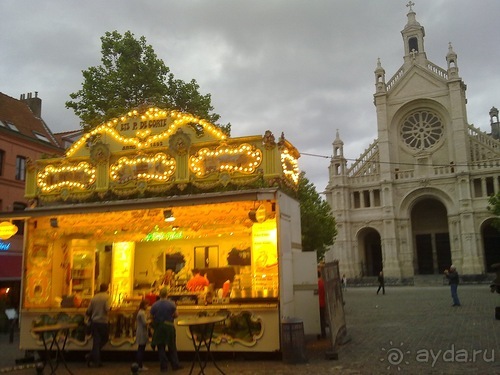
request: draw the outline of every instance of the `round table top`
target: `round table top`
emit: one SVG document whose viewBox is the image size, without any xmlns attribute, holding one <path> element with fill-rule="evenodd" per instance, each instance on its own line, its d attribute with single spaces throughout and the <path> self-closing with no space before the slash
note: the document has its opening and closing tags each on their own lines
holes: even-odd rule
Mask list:
<svg viewBox="0 0 500 375">
<path fill-rule="evenodd" d="M 177 324 L 177 325 L 182 326 L 191 326 L 200 325 L 213 324 L 224 321 L 227 317 L 228 316 L 222 315 L 214 315 L 212 316 L 208 316 L 192 317 L 180 319 L 178 319 Z"/>
<path fill-rule="evenodd" d="M 58 324 L 47 325 L 35 327 L 30 330 L 34 333 L 39 333 L 43 332 L 56 331 L 66 329 L 73 329 L 78 327 L 78 323 L 56 323 Z"/>
</svg>

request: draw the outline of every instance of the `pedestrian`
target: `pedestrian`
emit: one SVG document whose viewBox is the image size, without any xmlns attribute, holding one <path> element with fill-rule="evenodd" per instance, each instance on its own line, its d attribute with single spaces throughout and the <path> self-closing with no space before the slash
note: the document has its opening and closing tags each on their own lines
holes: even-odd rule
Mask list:
<svg viewBox="0 0 500 375">
<path fill-rule="evenodd" d="M 317 275 L 318 273 L 318 290 L 319 304 L 320 322 L 321 334 L 321 338 L 325 338 L 326 336 L 326 303 L 325 292 L 324 281 L 321 274 L 321 271 L 318 270 Z"/>
<path fill-rule="evenodd" d="M 342 276 L 341 283 L 343 291 L 346 291 L 347 285 L 347 279 L 344 273 Z"/>
<path fill-rule="evenodd" d="M 136 339 L 138 346 L 136 360 L 139 367 L 139 371 L 145 371 L 149 369 L 143 365 L 145 349 L 149 339 L 147 323 L 146 309 L 148 305 L 148 300 L 143 299 L 140 303 L 139 308 L 136 319 Z"/>
<path fill-rule="evenodd" d="M 108 315 L 111 307 L 108 291 L 108 284 L 101 284 L 99 290 L 91 300 L 85 314 L 89 317 L 91 324 L 91 333 L 93 341 L 92 345 L 92 349 L 90 353 L 86 355 L 86 359 L 88 367 L 102 367 L 101 356 L 101 351 L 104 346 L 109 340 L 109 328 L 108 323 L 109 319 Z"/>
<path fill-rule="evenodd" d="M 182 368 L 179 362 L 176 345 L 176 333 L 174 324 L 174 320 L 178 315 L 177 309 L 175 304 L 172 300 L 168 299 L 168 292 L 167 288 L 162 288 L 160 291 L 160 299 L 153 304 L 151 308 L 150 313 L 153 319 L 152 325 L 154 330 L 152 340 L 152 346 L 157 347 L 159 353 L 160 369 L 161 372 L 167 372 L 169 361 L 174 371 Z M 165 350 L 168 346 L 168 352 Z"/>
<path fill-rule="evenodd" d="M 378 295 L 380 290 L 382 289 L 383 294 L 385 295 L 385 282 L 384 278 L 383 271 L 380 271 L 379 275 L 378 276 L 378 281 L 379 285 L 377 291 L 377 295 Z"/>
<path fill-rule="evenodd" d="M 459 280 L 459 276 L 455 266 L 451 265 L 449 271 L 445 269 L 444 273 L 449 282 L 453 302 L 452 306 L 455 307 L 461 306 L 458 296 L 457 290 L 458 288 Z"/>
</svg>

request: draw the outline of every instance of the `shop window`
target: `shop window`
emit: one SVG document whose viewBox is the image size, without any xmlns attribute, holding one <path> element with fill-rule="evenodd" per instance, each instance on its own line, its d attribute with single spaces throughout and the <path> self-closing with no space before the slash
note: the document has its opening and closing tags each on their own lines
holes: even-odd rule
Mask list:
<svg viewBox="0 0 500 375">
<path fill-rule="evenodd" d="M 179 252 L 172 254 L 166 254 L 165 257 L 165 271 L 166 271 L 170 269 L 171 270 L 175 273 L 177 273 L 183 268 L 185 264 L 185 260 L 184 255 L 183 255 Z"/>
<path fill-rule="evenodd" d="M 18 232 L 15 234 L 19 235 L 23 235 L 24 233 L 24 220 L 13 220 L 13 224 L 17 226 L 18 228 Z M 24 211 L 27 206 L 25 203 L 21 202 L 14 202 L 13 205 L 13 211 Z"/>
<path fill-rule="evenodd" d="M 26 158 L 22 156 L 17 156 L 16 159 L 16 170 L 15 179 L 20 181 L 24 181 L 25 180 L 26 170 Z"/>
<path fill-rule="evenodd" d="M 477 198 L 482 197 L 482 188 L 481 179 L 479 178 L 477 178 L 473 180 L 473 185 L 474 197 Z"/>
<path fill-rule="evenodd" d="M 364 207 L 371 207 L 370 194 L 371 193 L 367 190 L 364 190 L 363 193 L 364 203 Z"/>
<path fill-rule="evenodd" d="M 232 249 L 229 253 L 227 259 L 227 264 L 231 266 L 250 266 L 251 264 L 251 249 L 249 246 L 248 248 L 242 249 L 232 248 Z"/>
<path fill-rule="evenodd" d="M 0 149 L 0 176 L 4 175 L 3 174 L 3 171 L 5 155 L 5 151 Z"/>
<path fill-rule="evenodd" d="M 374 190 L 374 200 L 373 204 L 375 207 L 379 207 L 381 205 L 380 198 L 380 191 L 381 190 L 378 189 Z"/>
<path fill-rule="evenodd" d="M 494 188 L 493 177 L 487 177 L 486 180 L 486 195 L 489 196 L 494 195 Z"/>
<path fill-rule="evenodd" d="M 218 246 L 199 246 L 194 248 L 194 268 L 203 269 L 201 268 L 218 267 L 219 265 L 219 250 Z"/>
<path fill-rule="evenodd" d="M 354 208 L 360 208 L 360 193 L 358 192 L 354 192 L 353 194 L 354 204 Z"/>
</svg>

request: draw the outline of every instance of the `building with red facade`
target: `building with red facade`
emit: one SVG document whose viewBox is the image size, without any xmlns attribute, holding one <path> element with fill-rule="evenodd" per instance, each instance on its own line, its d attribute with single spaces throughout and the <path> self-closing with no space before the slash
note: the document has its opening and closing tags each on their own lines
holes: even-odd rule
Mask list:
<svg viewBox="0 0 500 375">
<path fill-rule="evenodd" d="M 0 92 L 0 212 L 8 212 L 24 210 L 30 203 L 25 197 L 25 176 L 31 162 L 47 156 L 62 155 L 64 151 L 60 144 L 41 117 L 42 101 L 37 92 L 21 95 L 19 100 Z M 0 288 L 11 287 L 14 291 L 18 288 L 21 279 L 23 240 L 23 225 L 18 225 L 18 232 L 9 239 L 0 240 Z"/>
</svg>

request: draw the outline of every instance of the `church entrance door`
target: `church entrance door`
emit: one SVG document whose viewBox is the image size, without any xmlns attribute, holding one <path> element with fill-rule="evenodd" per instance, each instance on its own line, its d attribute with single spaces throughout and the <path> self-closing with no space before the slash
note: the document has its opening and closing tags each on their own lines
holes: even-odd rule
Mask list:
<svg viewBox="0 0 500 375">
<path fill-rule="evenodd" d="M 361 233 L 359 238 L 362 243 L 362 249 L 364 249 L 363 276 L 377 276 L 383 268 L 382 252 L 381 245 L 381 239 L 380 235 L 376 230 L 371 228 L 367 228 Z"/>
<path fill-rule="evenodd" d="M 483 224 L 482 231 L 485 264 L 486 272 L 494 272 L 491 265 L 496 263 L 500 263 L 500 231 L 491 225 L 493 220 L 489 220 Z"/>
<path fill-rule="evenodd" d="M 411 212 L 412 231 L 414 240 L 415 274 L 437 274 L 441 273 L 451 265 L 451 253 L 448 226 L 447 212 L 445 207 L 440 201 L 431 198 L 427 198 L 416 203 Z"/>
</svg>

